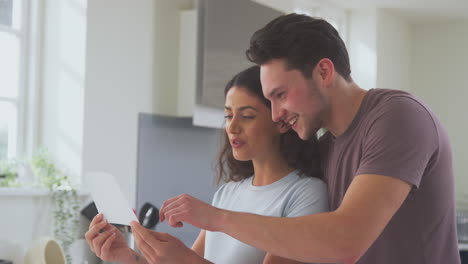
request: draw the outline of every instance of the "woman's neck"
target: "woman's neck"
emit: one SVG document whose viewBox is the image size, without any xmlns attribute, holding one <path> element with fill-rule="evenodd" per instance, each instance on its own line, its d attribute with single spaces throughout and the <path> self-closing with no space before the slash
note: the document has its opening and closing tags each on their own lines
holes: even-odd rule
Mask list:
<svg viewBox="0 0 468 264">
<path fill-rule="evenodd" d="M 257 159 L 252 160 L 254 169 L 254 178 L 252 182 L 254 186 L 265 186 L 277 181 L 286 176 L 294 170 L 293 168 L 289 167 L 285 159 L 279 154 L 274 157 L 269 157 L 266 159 L 261 160 Z"/>
</svg>

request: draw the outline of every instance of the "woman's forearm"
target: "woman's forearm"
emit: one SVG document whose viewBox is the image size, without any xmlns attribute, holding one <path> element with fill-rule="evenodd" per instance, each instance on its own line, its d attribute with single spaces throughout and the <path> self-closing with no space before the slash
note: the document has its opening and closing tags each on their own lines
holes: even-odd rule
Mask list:
<svg viewBox="0 0 468 264">
<path fill-rule="evenodd" d="M 128 256 L 128 259 L 122 263 L 129 264 L 149 264 L 149 263 L 144 256 L 132 250 L 131 251 Z M 189 264 L 214 264 L 200 256 L 194 251 L 193 250 L 194 254 L 188 256 L 188 258 L 183 262 Z"/>
<path fill-rule="evenodd" d="M 135 251 L 130 249 L 127 260 L 122 263 L 129 264 L 149 264 L 144 256 L 140 254 Z"/>
</svg>

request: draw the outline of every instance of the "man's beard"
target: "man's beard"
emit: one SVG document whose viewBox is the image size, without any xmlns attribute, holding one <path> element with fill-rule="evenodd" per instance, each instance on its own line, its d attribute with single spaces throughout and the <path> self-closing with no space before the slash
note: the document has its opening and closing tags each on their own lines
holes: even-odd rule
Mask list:
<svg viewBox="0 0 468 264">
<path fill-rule="evenodd" d="M 308 130 L 307 130 L 305 135 L 306 139 L 304 140 L 309 140 L 316 136 L 318 131 L 320 130 L 321 126 L 321 119 L 319 116 L 315 118 L 310 125 L 309 127 L 308 125 Z"/>
</svg>

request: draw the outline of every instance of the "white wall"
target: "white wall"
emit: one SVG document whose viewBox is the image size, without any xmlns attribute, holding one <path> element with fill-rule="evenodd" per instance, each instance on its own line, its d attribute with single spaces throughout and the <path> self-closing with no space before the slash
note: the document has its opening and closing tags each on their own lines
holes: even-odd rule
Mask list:
<svg viewBox="0 0 468 264">
<path fill-rule="evenodd" d="M 408 90 L 410 85 L 411 49 L 410 27 L 409 23 L 402 19 L 397 15 L 385 9 L 350 9 L 348 15 L 348 25 L 347 46 L 350 58 L 351 68 L 352 72 L 351 75 L 356 83 L 366 90 L 373 88 L 387 88 L 403 90 Z"/>
<path fill-rule="evenodd" d="M 367 90 L 371 88 L 375 88 L 377 83 L 377 25 L 378 13 L 377 9 L 354 9 L 349 11 L 348 18 L 348 26 L 347 47 L 350 59 L 351 69 L 351 75 L 354 81 L 362 88 Z"/>
<path fill-rule="evenodd" d="M 412 80 L 411 91 L 425 101 L 438 116 L 447 129 L 451 142 L 453 152 L 454 170 L 456 178 L 456 190 L 457 206 L 468 210 L 468 160 L 467 156 L 468 144 L 467 134 L 468 130 L 468 117 L 466 108 L 468 97 L 468 75 L 466 71 L 468 67 L 468 19 L 458 21 L 417 23 L 411 26 L 412 44 Z"/>
<path fill-rule="evenodd" d="M 137 146 L 137 120 L 139 112 L 151 112 L 153 108 L 153 82 L 154 64 L 153 57 L 155 44 L 154 39 L 154 0 L 135 1 L 115 0 L 102 0 L 100 1 L 89 1 L 87 21 L 88 25 L 86 63 L 86 83 L 83 146 L 83 172 L 99 170 L 109 172 L 115 176 L 124 193 L 132 205 L 135 205 Z"/>
<path fill-rule="evenodd" d="M 79 182 L 82 166 L 83 107 L 84 101 L 86 26 L 86 16 L 87 0 L 74 1 L 46 0 L 44 11 L 44 36 L 42 46 L 42 71 L 41 96 L 40 126 L 38 146 L 46 146 L 60 165 L 64 168 Z"/>
<path fill-rule="evenodd" d="M 411 84 L 410 72 L 411 68 L 411 47 L 410 24 L 396 14 L 394 14 L 387 10 L 379 10 L 378 16 L 377 49 L 378 58 L 377 59 L 377 72 L 376 87 L 381 88 L 388 88 L 408 91 Z"/>
</svg>

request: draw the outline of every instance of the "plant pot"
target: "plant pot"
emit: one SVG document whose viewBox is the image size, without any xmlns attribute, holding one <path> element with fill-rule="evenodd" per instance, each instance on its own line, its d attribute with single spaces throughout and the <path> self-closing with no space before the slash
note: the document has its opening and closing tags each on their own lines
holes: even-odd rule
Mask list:
<svg viewBox="0 0 468 264">
<path fill-rule="evenodd" d="M 62 249 L 58 242 L 48 237 L 42 237 L 34 242 L 27 252 L 24 263 L 27 264 L 66 264 L 66 260 Z"/>
</svg>

